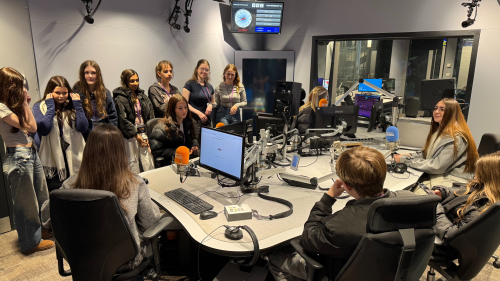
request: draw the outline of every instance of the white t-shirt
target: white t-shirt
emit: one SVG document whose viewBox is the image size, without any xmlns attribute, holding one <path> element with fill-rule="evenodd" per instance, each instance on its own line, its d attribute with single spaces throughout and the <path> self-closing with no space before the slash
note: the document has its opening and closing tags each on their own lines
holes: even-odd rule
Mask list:
<svg viewBox="0 0 500 281">
<path fill-rule="evenodd" d="M 14 127 L 4 121 L 3 119 L 13 113 L 4 103 L 0 103 L 0 134 L 7 147 L 8 146 L 15 146 L 21 144 L 27 144 L 32 142 L 32 138 L 28 136 L 27 132 L 20 130 L 16 133 L 12 133 L 11 131 Z"/>
</svg>

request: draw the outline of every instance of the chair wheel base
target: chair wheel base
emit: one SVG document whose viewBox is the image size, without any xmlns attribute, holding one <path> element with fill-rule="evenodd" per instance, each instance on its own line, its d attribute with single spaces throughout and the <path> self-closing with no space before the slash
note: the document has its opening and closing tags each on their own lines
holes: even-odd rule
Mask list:
<svg viewBox="0 0 500 281">
<path fill-rule="evenodd" d="M 427 274 L 427 278 L 426 281 L 435 281 L 435 273 L 429 271 Z"/>
</svg>

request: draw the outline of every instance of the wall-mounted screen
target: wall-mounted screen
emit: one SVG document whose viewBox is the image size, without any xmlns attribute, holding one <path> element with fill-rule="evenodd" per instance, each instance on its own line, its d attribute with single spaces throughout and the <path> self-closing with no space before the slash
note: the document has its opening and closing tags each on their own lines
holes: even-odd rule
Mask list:
<svg viewBox="0 0 500 281">
<path fill-rule="evenodd" d="M 249 1 L 232 1 L 232 19 L 231 21 L 232 27 L 231 31 L 237 33 L 256 33 L 279 34 L 281 33 L 282 20 L 283 14 L 283 2 L 271 2 Z"/>
</svg>

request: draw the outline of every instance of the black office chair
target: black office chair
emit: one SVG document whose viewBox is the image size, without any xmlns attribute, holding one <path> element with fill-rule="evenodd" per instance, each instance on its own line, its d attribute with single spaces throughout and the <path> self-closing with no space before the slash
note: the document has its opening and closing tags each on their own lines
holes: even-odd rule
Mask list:
<svg viewBox="0 0 500 281">
<path fill-rule="evenodd" d="M 147 131 L 148 139 L 152 139 L 150 137 L 153 129 L 154 127 L 162 118 L 153 118 L 146 123 L 146 127 Z M 154 164 L 155 168 L 159 168 L 163 166 L 161 164 L 164 159 L 163 157 L 159 157 L 154 159 Z"/>
<path fill-rule="evenodd" d="M 116 281 L 131 280 L 139 275 L 143 275 L 154 280 L 159 280 L 160 275 L 158 242 L 159 233 L 169 225 L 174 220 L 169 217 L 164 218 L 148 229 L 142 235 L 143 239 L 151 241 L 153 255 L 145 258 L 140 265 L 130 271 L 118 273 L 116 272 L 119 267 L 131 260 L 137 255 L 138 249 L 132 237 L 127 223 L 124 218 L 123 211 L 115 194 L 109 191 L 82 189 L 58 189 L 50 193 L 50 213 L 58 263 L 59 275 L 64 276 L 72 276 L 73 280 Z M 70 270 L 64 271 L 63 258 L 70 264 Z"/>
<path fill-rule="evenodd" d="M 427 281 L 434 281 L 434 270 L 436 270 L 444 277 L 448 280 L 458 281 L 470 280 L 478 274 L 486 264 L 500 244 L 500 202 L 497 202 L 487 209 L 487 210 L 474 220 L 454 233 L 446 240 L 445 245 L 450 247 L 456 250 L 459 256 L 457 265 L 453 262 L 456 258 L 440 256 L 433 254 L 429 262 L 430 269 L 427 276 Z M 446 270 L 439 265 L 447 265 Z"/>
<path fill-rule="evenodd" d="M 333 268 L 328 268 L 321 270 L 323 266 L 306 254 L 295 239 L 290 243 L 305 260 L 308 267 L 308 281 L 319 280 L 325 280 L 325 270 L 329 280 L 343 281 L 354 280 L 386 281 L 391 280 L 418 280 L 424 272 L 434 247 L 435 233 L 433 229 L 436 222 L 436 206 L 440 200 L 436 195 L 380 199 L 371 204 L 367 220 L 367 232 L 363 237 L 352 255 L 337 275 L 333 276 Z"/>
<path fill-rule="evenodd" d="M 500 135 L 491 133 L 487 133 L 482 135 L 482 137 L 479 144 L 478 151 L 479 155 L 482 156 L 499 151 L 500 151 Z"/>
</svg>

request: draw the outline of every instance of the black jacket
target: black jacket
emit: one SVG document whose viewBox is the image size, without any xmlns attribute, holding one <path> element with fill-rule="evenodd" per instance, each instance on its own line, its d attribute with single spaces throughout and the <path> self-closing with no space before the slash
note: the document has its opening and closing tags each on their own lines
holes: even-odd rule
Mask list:
<svg viewBox="0 0 500 281">
<path fill-rule="evenodd" d="M 192 123 L 187 117 L 182 121 L 185 134 L 185 142 L 184 140 L 184 136 L 175 122 L 170 129 L 170 135 L 167 133 L 164 122 L 160 122 L 154 127 L 150 137 L 150 146 L 152 154 L 155 159 L 162 156 L 165 160 L 161 162 L 161 166 L 166 166 L 171 164 L 172 158 L 175 154 L 176 149 L 181 146 L 185 146 L 190 149 L 194 146 L 200 147 L 199 146 L 197 139 L 192 137 L 191 130 L 194 130 Z"/>
<path fill-rule="evenodd" d="M 299 132 L 299 134 L 305 134 L 307 129 L 312 128 L 314 128 L 315 122 L 315 113 L 312 107 L 308 107 L 299 112 L 299 113 L 296 118 L 295 118 L 291 127 L 292 129 L 297 128 Z"/>
<path fill-rule="evenodd" d="M 165 115 L 165 113 L 168 103 L 165 103 L 163 97 L 162 98 L 162 93 L 166 94 L 166 92 L 157 82 L 150 86 L 148 91 L 148 95 L 153 107 L 155 116 L 158 118 L 163 118 Z M 180 94 L 178 88 L 170 84 L 170 93 L 171 95 L 176 94 Z"/>
<path fill-rule="evenodd" d="M 362 198 L 355 200 L 350 200 L 343 209 L 332 214 L 332 207 L 336 200 L 325 193 L 321 199 L 314 206 L 310 213 L 310 215 L 304 226 L 304 230 L 299 243 L 306 251 L 326 256 L 334 260 L 334 274 L 336 275 L 345 264 L 356 248 L 361 239 L 366 233 L 367 215 L 371 205 L 375 201 L 382 198 L 389 198 L 415 196 L 417 195 L 409 191 L 400 191 L 394 192 L 384 189 L 384 195 L 380 197 Z"/>
<path fill-rule="evenodd" d="M 442 195 L 442 202 L 437 207 L 437 219 L 435 227 L 436 235 L 439 239 L 443 240 L 443 245 L 446 245 L 446 239 L 462 227 L 463 227 L 479 216 L 483 208 L 488 202 L 489 198 L 485 197 L 478 200 L 467 209 L 464 214 L 464 218 L 458 222 L 455 221 L 458 218 L 457 211 L 464 206 L 470 194 L 461 195 L 465 192 L 466 188 L 454 188 L 442 186 L 434 186 L 434 190 L 440 190 Z M 461 196 L 456 196 L 455 192 L 459 194 Z"/>
<path fill-rule="evenodd" d="M 117 87 L 113 92 L 113 96 L 118 116 L 118 127 L 123 134 L 124 138 L 129 139 L 135 136 L 137 132 L 136 125 L 135 127 L 136 112 L 131 98 L 132 90 L 121 87 Z M 144 124 L 151 119 L 155 118 L 152 106 L 149 100 L 142 89 L 139 89 L 137 94 L 141 107 L 141 114 Z"/>
</svg>

